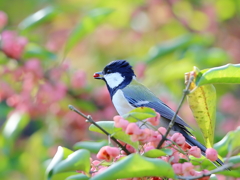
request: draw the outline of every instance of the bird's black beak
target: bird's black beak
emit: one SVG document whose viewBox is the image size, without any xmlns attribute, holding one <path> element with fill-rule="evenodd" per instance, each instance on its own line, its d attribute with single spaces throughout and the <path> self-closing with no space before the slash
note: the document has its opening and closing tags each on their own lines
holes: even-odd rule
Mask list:
<svg viewBox="0 0 240 180">
<path fill-rule="evenodd" d="M 93 77 L 96 79 L 103 79 L 103 73 L 101 72 L 97 72 L 95 73 L 94 73 Z"/>
</svg>

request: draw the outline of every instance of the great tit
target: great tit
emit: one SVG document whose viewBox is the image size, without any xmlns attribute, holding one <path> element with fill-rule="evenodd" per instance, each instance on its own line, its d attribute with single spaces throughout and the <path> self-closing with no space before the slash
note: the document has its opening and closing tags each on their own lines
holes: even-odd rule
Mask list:
<svg viewBox="0 0 240 180">
<path fill-rule="evenodd" d="M 150 91 L 150 90 L 140 83 L 137 80 L 131 65 L 127 61 L 123 60 L 115 60 L 106 65 L 102 72 L 97 72 L 94 74 L 94 78 L 104 80 L 107 86 L 112 101 L 115 108 L 119 114 L 119 115 L 123 115 L 127 113 L 133 109 L 139 107 L 147 107 L 152 108 L 161 115 L 160 125 L 166 128 L 168 128 L 170 122 L 175 113 L 170 107 L 165 104 Z M 191 146 L 195 146 L 199 147 L 204 156 L 207 148 L 191 136 L 192 135 L 187 128 L 192 128 L 179 116 L 177 116 L 172 130 L 176 132 L 180 132 L 185 138 L 187 143 Z M 223 163 L 219 158 L 216 164 L 222 165 Z"/>
</svg>

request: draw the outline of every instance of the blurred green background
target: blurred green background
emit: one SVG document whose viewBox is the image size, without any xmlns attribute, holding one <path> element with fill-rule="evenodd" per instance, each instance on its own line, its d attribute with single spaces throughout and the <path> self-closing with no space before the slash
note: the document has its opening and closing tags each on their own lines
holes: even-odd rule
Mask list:
<svg viewBox="0 0 240 180">
<path fill-rule="evenodd" d="M 14 31 L 20 36 L 27 38 L 28 42 L 22 56 L 18 60 L 10 58 L 0 51 L 0 128 L 0 180 L 40 180 L 45 179 L 45 170 L 47 165 L 60 145 L 71 149 L 76 142 L 86 140 L 97 140 L 105 138 L 88 132 L 88 124 L 80 117 L 68 110 L 68 104 L 72 104 L 84 112 L 93 116 L 94 120 L 111 120 L 116 113 L 112 105 L 104 83 L 93 79 L 92 76 L 94 72 L 101 71 L 106 64 L 113 60 L 120 59 L 126 59 L 132 64 L 138 78 L 172 108 L 176 109 L 184 87 L 184 73 L 191 71 L 195 65 L 200 69 L 210 68 L 231 63 L 239 63 L 240 51 L 240 1 L 236 0 L 190 0 L 123 0 L 119 1 L 101 0 L 71 0 L 67 1 L 57 0 L 15 0 L 7 1 L 0 1 L 0 10 L 6 13 L 8 17 L 7 25 L 0 31 Z M 217 115 L 216 142 L 222 138 L 226 133 L 240 125 L 239 98 L 239 85 L 221 85 L 215 85 L 217 92 Z M 195 128 L 196 124 L 186 101 L 181 110 L 181 116 Z"/>
</svg>

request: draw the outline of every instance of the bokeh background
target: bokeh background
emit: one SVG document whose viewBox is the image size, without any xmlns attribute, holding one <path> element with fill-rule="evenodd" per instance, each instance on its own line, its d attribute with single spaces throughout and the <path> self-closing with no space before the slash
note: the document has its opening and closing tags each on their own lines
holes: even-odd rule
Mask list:
<svg viewBox="0 0 240 180">
<path fill-rule="evenodd" d="M 228 63 L 239 63 L 240 59 L 240 1 L 236 0 L 140 0 L 123 0 L 119 1 L 105 0 L 65 0 L 15 0 L 7 1 L 0 1 L 0 28 L 1 33 L 0 72 L 0 180 L 45 180 L 45 169 L 50 160 L 54 155 L 58 146 L 63 146 L 71 149 L 76 142 L 87 140 L 98 140 L 106 137 L 97 135 L 88 131 L 88 125 L 84 119 L 68 109 L 68 105 L 72 104 L 85 113 L 92 115 L 95 121 L 104 120 L 112 120 L 113 116 L 117 114 L 112 105 L 104 82 L 92 79 L 93 72 L 101 71 L 106 64 L 113 60 L 120 59 L 126 59 L 132 64 L 138 78 L 166 103 L 175 110 L 184 90 L 184 73 L 191 71 L 195 66 L 201 69 L 224 65 Z M 215 86 L 217 91 L 217 117 L 215 142 L 219 141 L 228 131 L 233 130 L 240 125 L 239 96 L 240 89 L 239 85 L 225 85 L 221 84 Z M 186 101 L 181 110 L 181 116 L 196 129 L 196 136 L 201 139 L 199 131 Z"/>
</svg>

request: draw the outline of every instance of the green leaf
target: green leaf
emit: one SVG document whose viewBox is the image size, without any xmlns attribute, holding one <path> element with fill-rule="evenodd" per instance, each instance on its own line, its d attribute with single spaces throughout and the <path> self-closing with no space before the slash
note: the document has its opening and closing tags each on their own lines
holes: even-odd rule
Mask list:
<svg viewBox="0 0 240 180">
<path fill-rule="evenodd" d="M 60 162 L 53 168 L 52 173 L 49 177 L 53 176 L 52 175 L 64 172 L 74 171 L 79 170 L 83 171 L 87 173 L 89 173 L 90 167 L 90 152 L 86 150 L 80 149 L 82 150 L 78 150 L 69 155 L 66 159 Z"/>
<path fill-rule="evenodd" d="M 239 170 L 235 170 L 227 171 L 228 170 L 219 172 L 215 173 L 217 174 L 221 174 L 222 175 L 234 177 L 239 178 L 240 176 L 240 170 L 238 169 Z"/>
<path fill-rule="evenodd" d="M 79 175 L 74 175 L 70 176 L 67 178 L 65 179 L 68 180 L 87 180 L 91 179 L 87 176 L 83 174 L 77 174 Z"/>
<path fill-rule="evenodd" d="M 170 164 L 160 159 L 154 158 L 149 158 L 141 156 L 138 154 L 131 154 L 125 158 L 115 163 L 107 169 L 99 174 L 91 178 L 91 180 L 106 180 L 121 179 L 125 178 L 142 177 L 152 177 L 150 176 L 158 177 L 162 177 L 173 178 L 174 176 L 174 172 Z"/>
<path fill-rule="evenodd" d="M 152 158 L 156 158 L 167 155 L 172 155 L 172 150 L 170 149 L 152 149 L 148 151 L 143 154 L 143 156 Z"/>
<path fill-rule="evenodd" d="M 40 24 L 50 20 L 54 18 L 58 13 L 58 11 L 55 7 L 49 6 L 40 10 L 24 19 L 19 25 L 19 28 L 22 30 L 29 30 L 33 27 Z"/>
<path fill-rule="evenodd" d="M 53 53 L 47 50 L 36 44 L 32 43 L 28 43 L 28 46 L 27 44 L 26 49 L 23 56 L 23 59 L 38 58 L 42 60 L 56 60 L 57 58 L 56 54 Z"/>
<path fill-rule="evenodd" d="M 234 166 L 232 167 L 230 171 L 229 170 L 225 170 L 220 172 L 215 173 L 218 174 L 223 174 L 221 175 L 236 177 L 236 178 L 240 177 L 240 155 L 236 156 L 235 156 L 228 158 L 227 157 L 225 161 L 227 161 L 229 163 L 233 163 Z"/>
<path fill-rule="evenodd" d="M 152 108 L 146 107 L 139 107 L 137 108 L 136 108 L 132 110 L 127 114 L 123 115 L 123 118 L 129 121 L 130 122 L 138 122 L 140 120 L 144 120 L 148 118 L 154 117 L 156 116 L 156 112 Z"/>
<path fill-rule="evenodd" d="M 100 126 L 106 131 L 110 134 L 117 139 L 126 143 L 130 145 L 136 149 L 138 149 L 139 143 L 137 142 L 132 142 L 129 135 L 126 134 L 121 128 L 117 128 L 114 126 L 114 122 L 112 121 L 98 121 L 100 122 L 95 122 Z M 92 124 L 89 128 L 90 131 L 99 132 L 97 133 L 106 134 L 104 133 L 98 128 Z"/>
<path fill-rule="evenodd" d="M 1 111 L 0 115 L 0 119 L 3 119 L 7 117 L 8 113 L 10 113 L 11 109 L 6 103 L 7 102 L 2 101 L 1 103 L 0 101 L 0 107 Z"/>
<path fill-rule="evenodd" d="M 51 180 L 65 180 L 69 177 L 73 176 L 74 175 L 78 175 L 79 173 L 73 171 L 71 172 L 67 172 L 56 174 L 55 173 L 53 177 L 51 177 Z"/>
<path fill-rule="evenodd" d="M 214 162 L 212 162 L 204 156 L 201 156 L 201 158 L 197 158 L 192 156 L 190 156 L 191 163 L 195 166 L 199 166 L 200 168 L 200 170 L 209 169 L 207 170 L 212 170 L 216 168 L 216 166 L 212 163 Z"/>
<path fill-rule="evenodd" d="M 240 64 L 229 64 L 222 66 L 208 69 L 200 71 L 200 76 L 198 76 L 196 80 L 196 84 L 197 86 L 201 86 L 206 84 L 221 83 L 240 83 Z"/>
<path fill-rule="evenodd" d="M 233 151 L 238 148 L 239 150 L 240 146 L 240 140 L 239 142 L 240 133 L 240 128 L 238 128 L 234 131 L 231 131 L 227 133 L 225 137 L 220 141 L 218 143 L 214 144 L 214 149 L 216 149 L 218 151 L 219 155 L 225 157 L 230 151 L 234 152 Z"/>
<path fill-rule="evenodd" d="M 236 155 L 238 156 L 233 156 L 229 158 L 226 158 L 225 161 L 227 161 L 228 163 L 232 163 L 235 164 L 233 165 L 238 164 L 238 166 L 233 168 L 234 169 L 235 168 L 240 169 L 240 163 L 239 165 L 240 161 L 240 155 Z"/>
<path fill-rule="evenodd" d="M 235 156 L 228 158 L 227 157 L 225 161 L 227 161 L 229 163 L 233 163 L 234 166 L 232 167 L 230 171 L 227 170 L 216 173 L 216 174 L 220 174 L 228 176 L 237 177 L 235 178 L 240 177 L 240 155 L 236 156 Z"/>
<path fill-rule="evenodd" d="M 215 127 L 216 107 L 216 94 L 215 87 L 211 84 L 198 87 L 196 86 L 195 82 L 192 82 L 190 87 L 191 93 L 187 95 L 189 105 L 193 114 L 202 133 L 205 141 L 206 146 L 209 148 L 213 146 L 214 132 Z M 199 74 L 199 70 L 195 66 L 194 71 L 197 75 Z"/>
<path fill-rule="evenodd" d="M 58 163 L 67 158 L 67 156 L 69 156 L 73 151 L 70 150 L 64 147 L 59 146 L 57 151 L 52 160 L 48 166 L 46 170 L 46 173 L 49 178 L 51 177 L 53 172 L 52 172 L 54 168 Z"/>
<path fill-rule="evenodd" d="M 93 32 L 96 28 L 99 25 L 103 22 L 104 22 L 108 15 L 112 13 L 113 11 L 112 9 L 104 8 L 99 8 L 91 11 L 83 18 L 79 24 L 77 24 L 70 35 L 70 36 L 66 43 L 65 50 L 65 54 L 69 52 L 79 41 L 87 35 Z"/>
<path fill-rule="evenodd" d="M 188 161 L 188 160 L 181 158 L 179 159 L 179 163 L 189 162 Z"/>
<path fill-rule="evenodd" d="M 13 113 L 12 113 L 5 123 L 3 127 L 2 133 L 3 139 L 3 147 L 4 147 L 3 151 L 7 154 L 9 154 L 13 147 L 13 145 L 20 134 L 21 134 L 24 129 L 28 124 L 30 119 L 29 115 L 25 113 L 15 112 Z"/>
<path fill-rule="evenodd" d="M 19 112 L 15 112 L 11 114 L 11 115 L 6 122 L 3 128 L 3 132 L 2 133 L 4 138 L 8 140 L 15 140 L 22 131 L 27 125 L 30 119 L 29 118 L 28 114 L 24 114 Z"/>
<path fill-rule="evenodd" d="M 177 38 L 163 43 L 155 46 L 151 48 L 148 54 L 149 54 L 149 56 L 147 60 L 147 63 L 151 63 L 160 58 L 164 56 L 177 50 L 185 47 L 192 42 L 192 40 L 193 36 L 191 34 L 188 34 L 178 37 Z"/>
<path fill-rule="evenodd" d="M 102 147 L 108 145 L 108 141 L 104 140 L 99 142 L 85 141 L 81 142 L 77 142 L 73 147 L 74 150 L 81 149 L 86 149 L 90 151 L 92 153 L 93 153 L 97 154 Z"/>
</svg>

